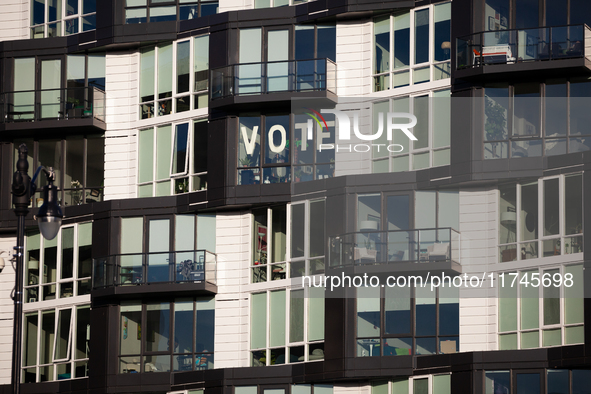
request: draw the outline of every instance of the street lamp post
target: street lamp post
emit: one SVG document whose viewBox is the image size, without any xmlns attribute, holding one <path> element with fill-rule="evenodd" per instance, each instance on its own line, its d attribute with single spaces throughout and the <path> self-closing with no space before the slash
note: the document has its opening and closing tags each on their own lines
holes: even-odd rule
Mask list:
<svg viewBox="0 0 591 394">
<path fill-rule="evenodd" d="M 30 201 L 36 190 L 35 179 L 40 170 L 44 171 L 47 177 L 48 185 L 44 187 L 44 202 L 38 212 L 37 219 L 41 234 L 47 239 L 54 239 L 60 228 L 63 215 L 57 201 L 57 187 L 53 185 L 55 174 L 51 168 L 39 167 L 33 179 L 28 176 L 29 165 L 27 159 L 28 150 L 25 144 L 20 144 L 19 149 L 19 158 L 16 165 L 16 171 L 13 176 L 12 189 L 14 212 L 17 217 L 17 244 L 15 248 L 16 261 L 15 276 L 15 286 L 13 298 L 14 302 L 13 349 L 12 360 L 12 373 L 11 378 L 13 394 L 20 394 L 21 360 L 22 326 L 23 296 L 23 272 L 25 219 L 28 213 Z"/>
</svg>

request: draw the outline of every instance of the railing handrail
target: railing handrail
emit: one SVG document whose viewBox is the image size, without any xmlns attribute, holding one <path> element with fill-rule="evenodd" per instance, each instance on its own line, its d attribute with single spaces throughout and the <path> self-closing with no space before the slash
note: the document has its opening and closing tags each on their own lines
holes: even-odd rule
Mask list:
<svg viewBox="0 0 591 394">
<path fill-rule="evenodd" d="M 330 62 L 336 65 L 337 63 L 328 58 L 313 58 L 311 59 L 292 59 L 288 60 L 268 61 L 259 62 L 245 63 L 235 63 L 224 66 L 213 68 L 210 70 L 213 71 L 223 69 L 231 67 L 241 66 L 254 65 L 259 65 L 279 63 L 293 63 L 298 62 L 319 61 L 323 61 Z"/>
<path fill-rule="evenodd" d="M 148 255 L 159 254 L 185 253 L 204 252 L 208 253 L 217 257 L 217 254 L 206 249 L 196 249 L 194 250 L 185 250 L 173 251 L 151 252 L 129 253 L 123 253 L 109 254 L 111 255 L 95 258 L 96 259 L 105 259 L 113 257 L 122 256 Z"/>
<path fill-rule="evenodd" d="M 438 227 L 436 228 L 422 228 L 418 229 L 396 230 L 361 230 L 353 232 L 348 232 L 333 236 L 329 236 L 329 238 L 334 238 L 349 235 L 361 234 L 380 233 L 406 232 L 434 231 L 447 230 L 455 233 L 460 234 L 460 232 L 451 227 Z"/>
<path fill-rule="evenodd" d="M 477 35 L 489 33 L 498 33 L 503 32 L 520 31 L 542 29 L 564 28 L 565 27 L 576 27 L 580 26 L 587 29 L 587 30 L 591 30 L 591 28 L 586 24 L 574 24 L 570 25 L 546 26 L 542 26 L 527 28 L 517 28 L 497 30 L 485 30 L 477 32 L 472 33 L 467 35 L 457 37 L 457 39 L 462 39 L 471 37 Z"/>
<path fill-rule="evenodd" d="M 94 86 L 87 86 L 85 87 L 66 87 L 50 89 L 42 89 L 26 90 L 12 91 L 8 91 L 0 93 L 1 95 L 5 95 L 17 93 L 46 92 L 51 91 L 72 90 L 88 90 L 92 89 L 102 93 L 106 92 Z"/>
</svg>

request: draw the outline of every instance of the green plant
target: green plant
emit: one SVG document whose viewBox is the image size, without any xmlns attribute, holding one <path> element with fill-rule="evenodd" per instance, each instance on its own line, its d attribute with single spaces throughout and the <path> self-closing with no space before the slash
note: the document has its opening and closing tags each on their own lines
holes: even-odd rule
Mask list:
<svg viewBox="0 0 591 394">
<path fill-rule="evenodd" d="M 489 141 L 493 141 L 506 139 L 506 109 L 492 99 L 487 98 L 485 102 L 485 110 L 486 120 L 485 125 L 486 139 Z"/>
<path fill-rule="evenodd" d="M 240 163 L 242 167 L 251 167 L 253 163 L 253 160 L 249 157 L 247 156 L 239 160 L 239 164 Z"/>
<path fill-rule="evenodd" d="M 188 191 L 188 179 L 186 178 L 182 179 L 179 179 L 175 180 L 175 193 L 178 194 L 187 193 Z"/>
</svg>

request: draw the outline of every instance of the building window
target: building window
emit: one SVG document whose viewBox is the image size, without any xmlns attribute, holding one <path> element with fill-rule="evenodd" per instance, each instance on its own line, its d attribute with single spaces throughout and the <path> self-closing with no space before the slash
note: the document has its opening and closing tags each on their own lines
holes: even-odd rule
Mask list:
<svg viewBox="0 0 591 394">
<path fill-rule="evenodd" d="M 238 120 L 238 176 L 237 185 L 280 183 L 308 181 L 318 179 L 331 178 L 335 176 L 335 149 L 321 149 L 321 144 L 334 144 L 335 139 L 334 120 L 327 120 L 328 130 L 325 125 L 313 124 L 312 140 L 307 138 L 307 120 L 312 118 L 305 115 L 264 115 L 262 116 L 240 116 Z M 290 141 L 295 141 L 292 156 L 290 152 Z"/>
<path fill-rule="evenodd" d="M 119 344 L 119 373 L 162 372 L 204 370 L 213 369 L 214 365 L 215 303 L 213 298 L 200 297 L 195 299 L 189 298 L 182 298 L 176 299 L 172 302 L 143 303 L 134 301 L 122 302 L 120 309 Z"/>
<path fill-rule="evenodd" d="M 166 196 L 207 189 L 207 159 L 208 123 L 204 118 L 199 120 L 163 125 L 146 129 L 139 131 L 138 197 Z"/>
<path fill-rule="evenodd" d="M 50 381 L 88 377 L 88 367 L 90 332 L 90 305 L 74 305 L 70 302 L 66 305 L 55 308 L 36 310 L 25 308 L 24 315 L 23 340 L 23 383 L 29 383 Z"/>
<path fill-rule="evenodd" d="M 91 288 L 91 267 L 92 223 L 85 223 L 62 227 L 57 237 L 52 240 L 46 240 L 37 232 L 27 234 L 26 241 L 24 297 L 26 303 L 32 303 L 88 295 Z"/>
<path fill-rule="evenodd" d="M 42 165 L 53 167 L 56 175 L 55 185 L 59 187 L 58 196 L 60 205 L 67 206 L 103 201 L 104 181 L 104 135 L 90 135 L 88 136 L 74 136 L 59 140 L 18 140 L 14 142 L 14 169 L 18 158 L 18 147 L 23 143 L 27 144 L 29 151 L 29 167 L 35 169 Z M 38 192 L 33 200 L 33 206 L 41 206 L 43 202 L 43 195 L 41 189 L 46 183 L 45 176 L 38 176 Z"/>
<path fill-rule="evenodd" d="M 93 54 L 91 55 L 71 55 L 59 58 L 45 58 L 41 57 L 15 58 L 13 62 L 14 76 L 12 80 L 13 91 L 4 93 L 6 113 L 3 122 L 31 121 L 51 119 L 95 118 L 104 121 L 105 111 L 105 54 Z M 63 75 L 67 77 L 64 84 Z"/>
<path fill-rule="evenodd" d="M 584 342 L 583 309 L 584 292 L 583 281 L 583 266 L 580 264 L 527 270 L 499 274 L 499 350 L 520 349 L 576 344 Z M 534 286 L 538 280 L 543 286 Z"/>
<path fill-rule="evenodd" d="M 163 1 L 159 0 L 126 0 L 125 19 L 126 24 L 183 20 L 188 20 L 200 17 L 212 15 L 218 13 L 219 5 L 219 1 L 215 0 L 167 0 Z"/>
<path fill-rule="evenodd" d="M 143 48 L 140 54 L 140 119 L 145 119 L 207 107 L 207 101 L 209 58 L 209 36 L 205 35 L 173 43 L 162 44 L 155 47 Z"/>
<path fill-rule="evenodd" d="M 399 97 L 385 101 L 373 103 L 373 129 L 377 131 L 381 116 L 385 125 L 387 112 L 394 112 L 413 113 L 419 121 L 412 131 L 417 140 L 412 142 L 401 130 L 395 130 L 392 134 L 393 141 L 387 140 L 387 133 L 383 133 L 373 148 L 372 173 L 397 172 L 422 169 L 450 164 L 451 104 L 450 89 L 445 89 L 411 96 Z M 393 142 L 402 146 L 389 149 L 385 148 Z"/>
<path fill-rule="evenodd" d="M 583 210 L 582 173 L 571 174 L 545 178 L 528 183 L 500 187 L 499 212 L 499 262 L 505 262 L 583 252 Z"/>
<path fill-rule="evenodd" d="M 23 357 L 22 361 L 23 373 L 23 382 L 28 383 L 61 380 L 88 376 L 88 366 L 90 331 L 91 250 L 92 246 L 92 222 L 63 226 L 55 239 L 46 241 L 37 231 L 27 234 L 25 242 L 24 270 L 24 298 Z"/>
<path fill-rule="evenodd" d="M 357 357 L 442 354 L 455 353 L 459 351 L 459 296 L 457 287 L 441 287 L 433 289 L 417 285 L 413 287 L 389 287 L 383 288 L 363 287 L 357 289 L 356 307 L 357 311 L 357 327 L 356 353 Z"/>
<path fill-rule="evenodd" d="M 287 225 L 287 211 L 285 206 L 278 206 L 280 207 L 266 208 L 253 211 L 254 226 L 253 230 L 252 283 L 266 282 L 270 278 L 273 280 L 287 279 L 286 259 Z"/>
<path fill-rule="evenodd" d="M 234 386 L 234 394 L 310 394 L 333 394 L 333 385 L 309 384 L 295 384 L 288 387 L 281 385 L 286 388 L 273 388 L 269 389 L 264 386 Z"/>
<path fill-rule="evenodd" d="M 291 252 L 290 273 L 291 278 L 321 274 L 325 273 L 325 199 L 319 200 L 311 200 L 300 203 L 295 203 L 291 205 L 291 232 L 290 236 L 291 242 L 290 248 Z"/>
<path fill-rule="evenodd" d="M 95 286 L 124 285 L 173 282 L 179 283 L 186 282 L 200 282 L 204 281 L 215 282 L 215 258 L 216 220 L 215 215 L 202 214 L 198 215 L 176 215 L 172 217 L 147 218 L 139 217 L 121 218 L 120 237 L 120 252 L 118 256 L 114 256 L 110 264 L 116 265 L 117 283 L 104 282 L 105 278 L 99 278 L 95 274 Z"/>
<path fill-rule="evenodd" d="M 392 380 L 393 381 L 372 382 L 371 387 L 371 394 L 446 394 L 451 392 L 451 374 L 441 374 L 439 375 L 415 376 L 407 378 Z"/>
<path fill-rule="evenodd" d="M 30 18 L 31 34 L 31 38 L 55 37 L 74 34 L 88 31 L 96 29 L 96 0 L 31 0 L 31 14 Z"/>
<path fill-rule="evenodd" d="M 451 24 L 451 3 L 449 2 L 403 12 L 388 16 L 379 17 L 374 19 L 374 54 L 373 69 L 374 91 L 378 91 L 418 84 L 450 78 Z"/>
<path fill-rule="evenodd" d="M 275 365 L 324 359 L 324 288 L 317 288 L 312 287 L 298 290 L 277 290 L 251 294 L 251 330 L 250 345 L 252 358 L 251 365 L 256 366 Z"/>
<path fill-rule="evenodd" d="M 575 394 L 586 392 L 588 387 L 591 382 L 591 373 L 587 370 L 570 370 L 564 369 L 530 370 L 522 371 L 516 369 L 512 370 L 484 370 L 484 389 L 483 393 L 487 394 L 506 393 L 516 392 L 547 393 Z"/>
<path fill-rule="evenodd" d="M 591 149 L 591 139 L 587 125 L 591 120 L 588 108 L 588 97 L 591 97 L 591 81 L 586 78 L 573 80 L 550 80 L 541 85 L 536 83 L 492 84 L 485 85 L 484 120 L 484 159 L 493 159 L 550 156 L 583 151 Z"/>
<path fill-rule="evenodd" d="M 311 0 L 255 0 L 254 9 L 260 8 L 279 7 L 285 6 L 302 4 Z"/>
</svg>

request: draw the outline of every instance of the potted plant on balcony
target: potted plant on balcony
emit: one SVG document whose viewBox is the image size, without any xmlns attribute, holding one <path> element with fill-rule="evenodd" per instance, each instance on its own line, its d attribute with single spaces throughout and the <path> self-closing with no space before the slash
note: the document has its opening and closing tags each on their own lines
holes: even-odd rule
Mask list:
<svg viewBox="0 0 591 394">
<path fill-rule="evenodd" d="M 253 184 L 254 182 L 254 173 L 253 169 L 245 169 L 240 171 L 240 184 L 242 185 Z M 245 156 L 245 157 L 239 160 L 240 165 L 247 168 L 252 166 L 254 164 L 252 159 L 248 156 Z"/>
<path fill-rule="evenodd" d="M 506 139 L 505 133 L 506 121 L 505 112 L 506 114 L 506 109 L 495 101 L 489 98 L 485 98 L 485 113 L 486 117 L 485 128 L 486 141 L 492 141 L 492 153 L 493 157 L 498 157 L 503 152 L 497 153 L 498 142 L 493 142 Z"/>
</svg>

